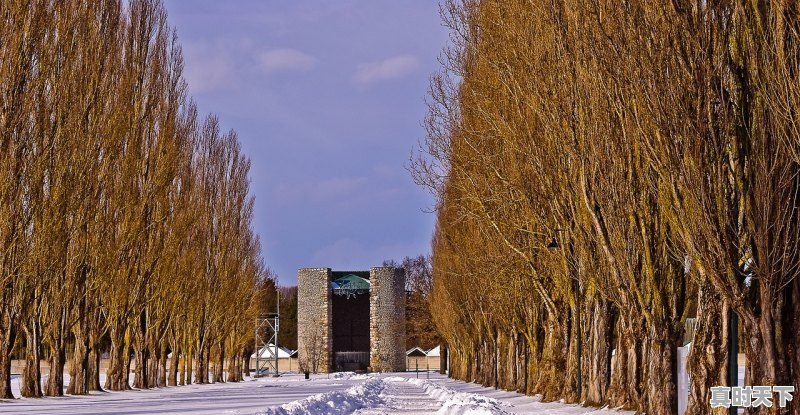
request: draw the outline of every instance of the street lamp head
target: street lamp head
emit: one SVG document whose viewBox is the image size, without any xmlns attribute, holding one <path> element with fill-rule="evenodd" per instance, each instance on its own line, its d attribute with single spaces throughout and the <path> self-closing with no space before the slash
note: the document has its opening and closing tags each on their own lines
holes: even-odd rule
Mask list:
<svg viewBox="0 0 800 415">
<path fill-rule="evenodd" d="M 547 248 L 552 252 L 558 249 L 559 249 L 559 245 L 555 237 L 553 237 L 551 242 L 548 244 Z"/>
</svg>

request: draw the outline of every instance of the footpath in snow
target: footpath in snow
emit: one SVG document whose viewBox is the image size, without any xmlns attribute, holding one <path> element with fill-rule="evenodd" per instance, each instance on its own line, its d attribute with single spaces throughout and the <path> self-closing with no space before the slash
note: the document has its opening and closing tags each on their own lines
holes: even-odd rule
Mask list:
<svg viewBox="0 0 800 415">
<path fill-rule="evenodd" d="M 365 378 L 364 382 L 345 390 L 318 394 L 269 409 L 261 414 L 266 415 L 299 415 L 304 414 L 337 415 L 353 414 L 358 415 L 391 414 L 408 415 L 417 414 L 458 415 L 498 415 L 528 413 L 535 414 L 569 415 L 588 414 L 609 414 L 629 415 L 631 412 L 602 409 L 597 409 L 559 403 L 542 403 L 536 398 L 512 392 L 502 391 L 457 381 L 436 375 L 431 379 L 419 379 L 396 375 L 388 376 L 345 375 L 338 375 L 347 379 Z"/>
<path fill-rule="evenodd" d="M 244 382 L 162 388 L 138 391 L 92 393 L 87 396 L 68 396 L 57 398 L 7 400 L 0 402 L 0 412 L 14 414 L 148 414 L 243 414 L 286 415 L 313 414 L 326 415 L 427 414 L 450 415 L 528 414 L 569 415 L 589 414 L 602 415 L 632 415 L 631 412 L 589 408 L 561 403 L 540 403 L 537 398 L 453 380 L 438 374 L 431 374 L 429 379 L 417 379 L 410 372 L 380 375 L 358 375 L 351 372 L 327 375 L 313 375 L 309 381 L 296 374 L 273 378 L 249 379 Z"/>
</svg>

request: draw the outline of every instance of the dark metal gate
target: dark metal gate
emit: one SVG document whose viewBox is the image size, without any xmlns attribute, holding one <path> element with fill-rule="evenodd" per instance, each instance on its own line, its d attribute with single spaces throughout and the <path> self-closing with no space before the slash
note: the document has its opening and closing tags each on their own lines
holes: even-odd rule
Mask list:
<svg viewBox="0 0 800 415">
<path fill-rule="evenodd" d="M 369 364 L 369 352 L 350 351 L 333 352 L 334 370 L 337 371 L 366 371 Z"/>
</svg>

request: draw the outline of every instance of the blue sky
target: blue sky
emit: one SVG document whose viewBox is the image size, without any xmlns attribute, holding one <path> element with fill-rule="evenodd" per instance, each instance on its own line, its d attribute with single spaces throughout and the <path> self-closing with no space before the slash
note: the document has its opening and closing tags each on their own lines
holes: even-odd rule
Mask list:
<svg viewBox="0 0 800 415">
<path fill-rule="evenodd" d="M 336 269 L 366 269 L 388 259 L 429 252 L 435 217 L 429 211 L 434 201 L 425 190 L 415 185 L 405 167 L 412 150 L 425 135 L 421 123 L 426 111 L 425 98 L 429 76 L 438 69 L 438 57 L 447 40 L 447 30 L 441 26 L 437 1 L 407 0 L 387 1 L 365 0 L 356 1 L 256 0 L 230 1 L 206 0 L 165 0 L 171 25 L 175 27 L 184 50 L 185 76 L 200 113 L 217 113 L 224 129 L 236 128 L 244 149 L 252 161 L 251 188 L 256 197 L 254 228 L 261 238 L 263 257 L 285 286 L 296 283 L 296 269 L 309 266 L 327 266 Z"/>
</svg>

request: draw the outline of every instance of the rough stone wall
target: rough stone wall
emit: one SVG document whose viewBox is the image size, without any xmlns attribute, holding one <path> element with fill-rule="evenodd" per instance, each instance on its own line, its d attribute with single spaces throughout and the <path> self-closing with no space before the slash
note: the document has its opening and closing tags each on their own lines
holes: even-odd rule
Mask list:
<svg viewBox="0 0 800 415">
<path fill-rule="evenodd" d="M 401 371 L 406 371 L 405 318 L 405 272 L 402 268 L 386 267 L 375 267 L 370 269 L 370 365 L 372 370 L 380 372 Z"/>
<path fill-rule="evenodd" d="M 317 362 L 317 372 L 329 372 L 332 341 L 332 330 L 331 319 L 332 315 L 330 282 L 331 268 L 303 268 L 298 271 L 298 358 L 300 367 L 314 372 L 314 363 Z"/>
</svg>

